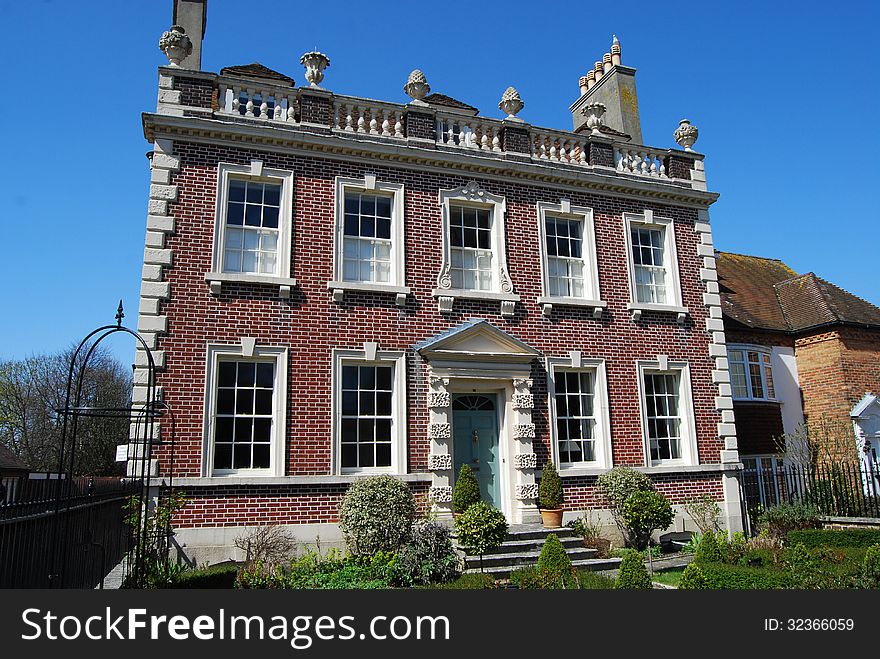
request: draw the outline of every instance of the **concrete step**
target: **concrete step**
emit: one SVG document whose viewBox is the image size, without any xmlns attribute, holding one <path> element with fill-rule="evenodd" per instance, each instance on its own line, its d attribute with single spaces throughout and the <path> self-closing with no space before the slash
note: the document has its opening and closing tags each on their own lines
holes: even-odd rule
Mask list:
<svg viewBox="0 0 880 659">
<path fill-rule="evenodd" d="M 601 571 L 618 569 L 621 559 L 617 558 L 601 559 L 589 558 L 585 559 L 572 560 L 572 565 L 578 570 Z M 525 565 L 508 565 L 484 566 L 484 572 L 491 575 L 496 578 L 507 578 L 513 570 L 527 566 Z M 480 572 L 478 562 L 476 567 L 465 569 L 468 573 Z"/>
<path fill-rule="evenodd" d="M 490 552 L 490 554 L 505 553 L 511 553 L 519 551 L 540 551 L 545 542 L 545 538 L 536 538 L 532 539 L 525 539 L 507 540 L 497 549 Z M 584 547 L 580 537 L 575 536 L 560 538 L 560 542 L 567 551 Z"/>
<path fill-rule="evenodd" d="M 484 567 L 495 566 L 499 567 L 506 566 L 514 566 L 518 567 L 536 565 L 540 554 L 540 550 L 531 550 L 529 551 L 518 551 L 503 553 L 487 554 L 483 556 L 482 563 Z M 589 559 L 595 558 L 597 551 L 593 549 L 582 547 L 566 551 L 572 561 Z M 467 556 L 465 560 L 466 568 L 480 568 L 480 556 Z"/>
<path fill-rule="evenodd" d="M 548 534 L 553 533 L 560 539 L 572 537 L 576 537 L 571 529 L 566 527 L 562 527 L 555 529 L 549 529 L 536 525 L 516 525 L 509 527 L 508 540 L 514 541 L 539 539 L 543 542 Z"/>
</svg>

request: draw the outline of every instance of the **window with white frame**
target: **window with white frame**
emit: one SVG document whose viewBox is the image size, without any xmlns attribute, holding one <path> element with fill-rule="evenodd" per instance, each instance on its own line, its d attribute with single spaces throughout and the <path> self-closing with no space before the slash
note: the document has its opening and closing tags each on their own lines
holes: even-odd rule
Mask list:
<svg viewBox="0 0 880 659">
<path fill-rule="evenodd" d="M 292 194 L 293 176 L 291 172 L 264 168 L 260 161 L 253 161 L 250 166 L 221 163 L 218 168 L 218 190 L 214 246 L 213 269 L 208 275 L 208 279 L 266 282 L 279 281 L 290 286 L 290 270 L 292 231 Z"/>
<path fill-rule="evenodd" d="M 642 412 L 643 432 L 646 448 L 646 465 L 673 464 L 696 464 L 697 454 L 694 417 L 690 386 L 689 368 L 683 363 L 661 363 L 641 362 L 639 366 Z"/>
<path fill-rule="evenodd" d="M 610 466 L 611 453 L 604 360 L 582 359 L 578 356 L 574 362 L 570 359 L 548 357 L 549 388 L 552 422 L 551 434 L 555 446 L 554 451 L 561 469 L 582 467 L 591 468 L 604 468 Z"/>
<path fill-rule="evenodd" d="M 500 300 L 502 315 L 513 315 L 514 303 L 521 299 L 514 292 L 506 261 L 505 215 L 506 205 L 504 197 L 489 192 L 474 182 L 452 190 L 440 190 L 439 196 L 442 211 L 443 249 L 441 269 L 433 295 L 439 298 L 441 311 L 452 311 L 452 302 L 456 297 Z"/>
<path fill-rule="evenodd" d="M 776 396 L 773 380 L 771 353 L 769 349 L 759 346 L 732 346 L 727 347 L 733 395 L 734 399 L 751 400 L 775 400 Z"/>
<path fill-rule="evenodd" d="M 628 259 L 630 271 L 631 309 L 648 309 L 684 311 L 680 286 L 673 223 L 671 219 L 655 217 L 649 209 L 643 215 L 624 214 L 628 252 Z"/>
<path fill-rule="evenodd" d="M 336 468 L 337 473 L 383 472 L 399 474 L 403 464 L 405 404 L 405 365 L 402 353 L 380 353 L 371 357 L 360 351 L 335 351 L 334 384 L 335 406 L 334 410 L 336 442 L 334 443 Z"/>
<path fill-rule="evenodd" d="M 405 293 L 409 290 L 404 287 L 405 268 L 404 261 L 404 185 L 377 181 L 374 175 L 368 175 L 361 179 L 336 177 L 336 249 L 334 279 L 327 285 L 331 288 L 342 290 L 349 288 Z"/>
<path fill-rule="evenodd" d="M 568 200 L 563 199 L 559 204 L 537 203 L 543 278 L 543 296 L 537 301 L 542 304 L 568 304 L 604 307 L 600 300 L 592 209 L 572 206 Z"/>
<path fill-rule="evenodd" d="M 283 348 L 258 348 L 245 353 L 240 346 L 209 346 L 206 403 L 206 443 L 204 476 L 245 474 L 280 475 L 282 471 L 282 441 L 285 416 L 285 393 L 286 353 Z"/>
</svg>

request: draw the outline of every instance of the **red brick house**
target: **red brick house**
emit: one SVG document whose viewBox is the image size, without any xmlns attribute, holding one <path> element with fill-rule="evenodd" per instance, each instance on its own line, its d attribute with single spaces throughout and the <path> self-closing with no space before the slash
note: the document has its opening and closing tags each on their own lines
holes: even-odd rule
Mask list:
<svg viewBox="0 0 880 659">
<path fill-rule="evenodd" d="M 868 392 L 880 393 L 880 308 L 810 273 L 799 275 L 779 260 L 719 252 L 716 257 L 722 299 L 739 450 L 746 468 L 766 469 L 781 461 L 785 453 L 785 444 L 777 439 L 785 433 L 793 433 L 802 423 L 823 418 L 836 420 L 845 430 L 855 408 Z M 836 441 L 826 457 L 837 459 L 856 458 L 857 444 L 854 434 L 850 441 Z"/>
<path fill-rule="evenodd" d="M 600 505 L 595 478 L 616 464 L 645 469 L 675 505 L 704 492 L 719 501 L 728 527 L 740 528 L 740 500 L 734 472 L 739 463 L 709 210 L 717 195 L 706 188 L 702 155 L 690 150 L 696 131 L 685 121 L 675 135 L 685 150 L 641 146 L 633 68 L 621 65 L 619 42 L 580 82 L 580 98 L 571 106 L 575 131 L 539 128 L 516 116 L 523 104 L 513 88 L 504 93 L 497 119 L 429 88 L 420 71 L 410 74 L 407 103 L 356 99 L 322 87 L 324 55 L 305 54 L 308 87 L 257 64 L 200 71 L 204 2 L 180 2 L 175 16 L 198 49 L 174 66 L 159 67 L 158 110 L 143 115 L 145 136 L 154 144 L 139 326 L 159 366 L 156 384 L 175 417 L 175 458 L 162 446 L 151 468 L 186 490 L 191 501 L 177 521 L 179 538 L 199 557 L 221 557 L 244 527 L 276 522 L 287 524 L 303 540 L 335 541 L 337 504 L 353 478 L 374 473 L 390 473 L 408 483 L 423 505 L 448 519 L 455 475 L 463 461 L 477 467 L 482 493 L 514 523 L 536 522 L 537 482 L 548 459 L 557 463 L 563 480 L 567 517 Z M 170 59 L 186 53 L 186 39 L 176 27 L 162 38 Z M 145 399 L 146 356 L 139 353 L 134 401 Z"/>
</svg>

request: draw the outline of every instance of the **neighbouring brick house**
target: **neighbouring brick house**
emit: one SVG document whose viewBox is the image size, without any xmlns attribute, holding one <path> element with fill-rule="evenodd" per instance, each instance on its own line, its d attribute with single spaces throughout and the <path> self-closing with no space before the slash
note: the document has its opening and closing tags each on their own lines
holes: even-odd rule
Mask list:
<svg viewBox="0 0 880 659">
<path fill-rule="evenodd" d="M 802 423 L 825 418 L 835 421 L 845 430 L 855 409 L 867 392 L 880 393 L 880 309 L 811 273 L 799 275 L 779 260 L 717 252 L 717 269 L 722 298 L 739 449 L 746 468 L 767 469 L 782 460 L 785 444 L 777 439 L 786 433 L 793 433 Z M 828 458 L 851 459 L 856 456 L 857 443 L 854 433 L 851 441 L 837 442 L 828 448 Z"/>
<path fill-rule="evenodd" d="M 354 477 L 387 472 L 407 481 L 423 506 L 450 520 L 451 486 L 462 462 L 477 466 L 482 493 L 514 523 L 537 522 L 536 494 L 542 467 L 551 459 L 561 468 L 568 517 L 600 505 L 595 478 L 615 464 L 644 469 L 678 508 L 677 529 L 686 523 L 679 507 L 688 497 L 705 493 L 718 500 L 729 528 L 741 528 L 736 469 L 739 463 L 709 210 L 718 195 L 706 189 L 702 155 L 690 150 L 696 130 L 684 121 L 675 134 L 683 149 L 642 147 L 633 69 L 621 64 L 619 42 L 581 81 L 580 97 L 572 106 L 575 132 L 538 128 L 515 116 L 523 106 L 513 88 L 503 94 L 500 118 L 481 116 L 476 109 L 442 94 L 430 94 L 424 75 L 414 70 L 405 88 L 411 102 L 382 102 L 348 96 L 320 87 L 326 60 L 318 52 L 302 56 L 310 86 L 297 87 L 291 78 L 258 65 L 230 66 L 216 73 L 199 70 L 205 4 L 179 1 L 175 17 L 199 48 L 177 66 L 159 67 L 159 108 L 142 116 L 147 139 L 154 144 L 139 326 L 158 363 L 157 386 L 175 418 L 174 482 L 188 493 L 190 503 L 177 520 L 178 538 L 201 559 L 220 558 L 244 527 L 280 521 L 305 540 L 335 541 L 337 504 Z M 177 27 L 162 37 L 169 59 L 185 55 L 187 39 Z M 137 354 L 135 402 L 145 400 L 146 354 Z M 171 467 L 168 446 L 159 446 L 153 472 L 167 477 Z"/>
</svg>

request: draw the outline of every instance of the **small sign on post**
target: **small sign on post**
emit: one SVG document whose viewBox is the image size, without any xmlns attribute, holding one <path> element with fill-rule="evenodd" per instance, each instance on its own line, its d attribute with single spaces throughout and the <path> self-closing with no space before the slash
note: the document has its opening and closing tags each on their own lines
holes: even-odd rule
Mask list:
<svg viewBox="0 0 880 659">
<path fill-rule="evenodd" d="M 116 453 L 115 462 L 124 462 L 128 460 L 128 452 L 129 444 L 123 444 L 121 445 L 117 445 L 116 449 Z"/>
</svg>

